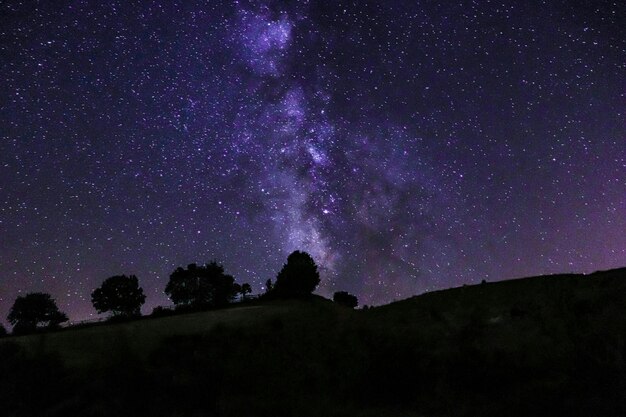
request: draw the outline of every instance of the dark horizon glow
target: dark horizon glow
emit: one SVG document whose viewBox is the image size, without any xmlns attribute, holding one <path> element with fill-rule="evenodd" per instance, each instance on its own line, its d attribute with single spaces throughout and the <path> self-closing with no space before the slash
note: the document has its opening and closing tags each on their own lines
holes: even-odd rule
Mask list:
<svg viewBox="0 0 626 417">
<path fill-rule="evenodd" d="M 380 304 L 422 292 L 470 283 L 560 272 L 588 272 L 626 265 L 626 7 L 623 2 L 591 1 L 356 2 L 206 1 L 128 1 L 2 2 L 0 10 L 0 321 L 4 318 L 17 295 L 33 291 L 49 291 L 73 321 L 95 316 L 89 294 L 109 276 L 135 273 L 148 298 L 144 311 L 169 303 L 162 290 L 175 267 L 217 259 L 238 282 L 249 282 L 257 293 L 277 272 L 292 250 L 308 251 L 322 267 L 322 296 L 344 289 L 356 294 L 362 304 Z"/>
</svg>

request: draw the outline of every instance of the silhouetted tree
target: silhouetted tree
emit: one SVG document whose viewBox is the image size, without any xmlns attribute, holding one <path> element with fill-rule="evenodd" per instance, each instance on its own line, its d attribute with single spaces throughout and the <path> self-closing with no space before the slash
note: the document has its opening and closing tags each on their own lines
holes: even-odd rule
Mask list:
<svg viewBox="0 0 626 417">
<path fill-rule="evenodd" d="M 171 274 L 165 292 L 176 305 L 197 308 L 222 306 L 229 303 L 234 298 L 237 293 L 237 288 L 234 282 L 234 278 L 230 275 L 225 274 L 223 266 L 214 261 L 203 266 L 198 266 L 195 264 L 188 265 L 187 269 L 179 267 Z"/>
<path fill-rule="evenodd" d="M 266 281 L 266 285 L 265 292 L 267 293 L 271 292 L 273 288 L 273 284 L 271 279 L 269 279 Z"/>
<path fill-rule="evenodd" d="M 8 320 L 13 326 L 13 333 L 26 333 L 34 331 L 39 327 L 55 327 L 68 320 L 67 316 L 59 310 L 53 298 L 48 293 L 30 293 L 26 295 L 17 297 L 8 315 Z"/>
<path fill-rule="evenodd" d="M 272 291 L 276 295 L 282 297 L 302 296 L 311 294 L 319 284 L 320 280 L 317 266 L 312 258 L 307 252 L 295 251 L 288 256 L 287 263 L 283 265 L 282 270 L 277 274 L 276 282 Z"/>
<path fill-rule="evenodd" d="M 7 332 L 4 326 L 0 324 L 0 337 L 3 337 L 7 335 Z"/>
<path fill-rule="evenodd" d="M 171 315 L 173 314 L 173 310 L 169 308 L 161 306 L 155 306 L 152 311 L 151 316 L 155 317 L 159 317 Z"/>
<path fill-rule="evenodd" d="M 111 312 L 114 317 L 122 316 L 129 317 L 140 315 L 141 306 L 145 303 L 146 298 L 141 287 L 139 287 L 137 278 L 134 274 L 129 276 L 123 275 L 118 275 L 106 279 L 101 286 L 93 291 L 91 295 L 93 305 L 98 313 Z"/>
<path fill-rule="evenodd" d="M 351 308 L 355 308 L 358 304 L 358 300 L 356 296 L 344 291 L 334 292 L 333 301 L 338 304 Z"/>
<path fill-rule="evenodd" d="M 251 293 L 252 291 L 251 285 L 247 283 L 243 283 L 240 288 L 240 292 L 242 297 L 242 300 L 246 301 L 246 295 Z"/>
<path fill-rule="evenodd" d="M 236 283 L 234 283 L 233 286 L 233 290 L 235 294 L 240 294 L 242 286 L 240 284 Z"/>
</svg>

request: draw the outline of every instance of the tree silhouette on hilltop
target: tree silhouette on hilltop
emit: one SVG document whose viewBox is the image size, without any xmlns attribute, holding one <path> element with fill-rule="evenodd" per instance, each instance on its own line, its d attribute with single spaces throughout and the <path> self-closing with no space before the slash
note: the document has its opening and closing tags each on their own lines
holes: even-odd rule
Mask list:
<svg viewBox="0 0 626 417">
<path fill-rule="evenodd" d="M 190 264 L 186 269 L 181 267 L 177 268 L 170 276 L 168 284 L 166 285 L 165 292 L 176 306 L 181 307 L 203 308 L 224 306 L 233 300 L 238 291 L 237 287 L 232 276 L 224 273 L 223 266 L 214 261 L 202 266 L 195 264 Z"/>
<path fill-rule="evenodd" d="M 13 332 L 19 334 L 32 332 L 42 327 L 53 328 L 68 320 L 67 315 L 59 310 L 54 299 L 48 293 L 30 293 L 16 298 L 7 318 L 9 322 L 13 325 Z"/>
<path fill-rule="evenodd" d="M 101 286 L 93 291 L 92 296 L 92 304 L 98 313 L 110 312 L 116 317 L 122 316 L 129 317 L 140 315 L 141 306 L 145 303 L 146 296 L 144 295 L 143 290 L 138 284 L 138 278 L 134 275 L 127 276 L 125 275 L 113 276 L 105 280 Z"/>
<path fill-rule="evenodd" d="M 353 308 L 357 307 L 358 303 L 357 297 L 345 291 L 339 291 L 334 293 L 333 297 L 333 301 L 338 304 L 346 307 Z"/>
<path fill-rule="evenodd" d="M 281 297 L 297 297 L 309 295 L 314 291 L 320 282 L 318 268 L 312 257 L 307 253 L 303 251 L 294 251 L 288 256 L 286 265 L 285 263 L 277 276 L 276 281 L 271 292 L 274 296 Z"/>
</svg>

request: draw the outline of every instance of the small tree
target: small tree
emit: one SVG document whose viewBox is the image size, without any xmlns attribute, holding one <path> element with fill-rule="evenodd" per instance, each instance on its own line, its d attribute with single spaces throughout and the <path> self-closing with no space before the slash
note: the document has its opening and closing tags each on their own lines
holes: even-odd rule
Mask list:
<svg viewBox="0 0 626 417">
<path fill-rule="evenodd" d="M 35 331 L 39 327 L 44 327 L 53 328 L 68 320 L 67 316 L 59 310 L 53 298 L 48 293 L 30 293 L 26 295 L 17 297 L 8 315 L 8 320 L 13 326 L 13 333 L 26 333 Z"/>
<path fill-rule="evenodd" d="M 114 317 L 130 317 L 140 315 L 141 306 L 145 303 L 146 296 L 144 295 L 143 290 L 138 284 L 138 278 L 134 275 L 118 275 L 106 279 L 101 286 L 93 291 L 91 296 L 93 305 L 98 313 L 111 312 Z"/>
<path fill-rule="evenodd" d="M 7 335 L 7 332 L 4 326 L 0 324 L 0 337 L 3 337 Z"/>
<path fill-rule="evenodd" d="M 271 279 L 268 279 L 266 282 L 265 294 L 271 292 L 273 288 L 273 284 Z"/>
<path fill-rule="evenodd" d="M 241 285 L 240 289 L 240 293 L 242 297 L 242 300 L 245 301 L 246 299 L 246 295 L 251 293 L 253 291 L 250 285 L 251 284 L 245 283 Z"/>
<path fill-rule="evenodd" d="M 234 283 L 233 286 L 233 290 L 234 294 L 241 294 L 241 292 L 242 286 L 240 284 L 236 283 Z"/>
<path fill-rule="evenodd" d="M 234 282 L 234 278 L 230 275 L 225 274 L 223 266 L 214 261 L 203 266 L 198 266 L 195 264 L 190 264 L 186 269 L 178 267 L 170 276 L 170 279 L 164 291 L 176 305 L 180 307 L 190 307 L 194 308 L 217 307 L 225 305 L 232 301 L 238 290 Z"/>
<path fill-rule="evenodd" d="M 281 270 L 277 276 L 273 291 L 277 296 L 284 297 L 304 296 L 309 295 L 315 290 L 320 281 L 317 265 L 313 259 L 307 252 L 295 251 L 288 256 L 287 263 L 283 265 Z"/>
<path fill-rule="evenodd" d="M 346 307 L 353 308 L 357 307 L 358 303 L 357 297 L 347 292 L 344 291 L 334 292 L 333 301 L 338 304 Z"/>
</svg>

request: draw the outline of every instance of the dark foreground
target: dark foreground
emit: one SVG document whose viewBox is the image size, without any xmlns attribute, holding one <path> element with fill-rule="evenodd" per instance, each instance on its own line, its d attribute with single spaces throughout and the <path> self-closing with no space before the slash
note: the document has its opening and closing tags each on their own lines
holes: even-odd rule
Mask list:
<svg viewBox="0 0 626 417">
<path fill-rule="evenodd" d="M 432 293 L 366 311 L 351 311 L 319 298 L 266 303 L 255 307 L 200 313 L 0 340 L 0 415 L 9 416 L 357 416 L 626 416 L 626 268 L 589 275 L 563 275 L 485 284 Z"/>
</svg>

